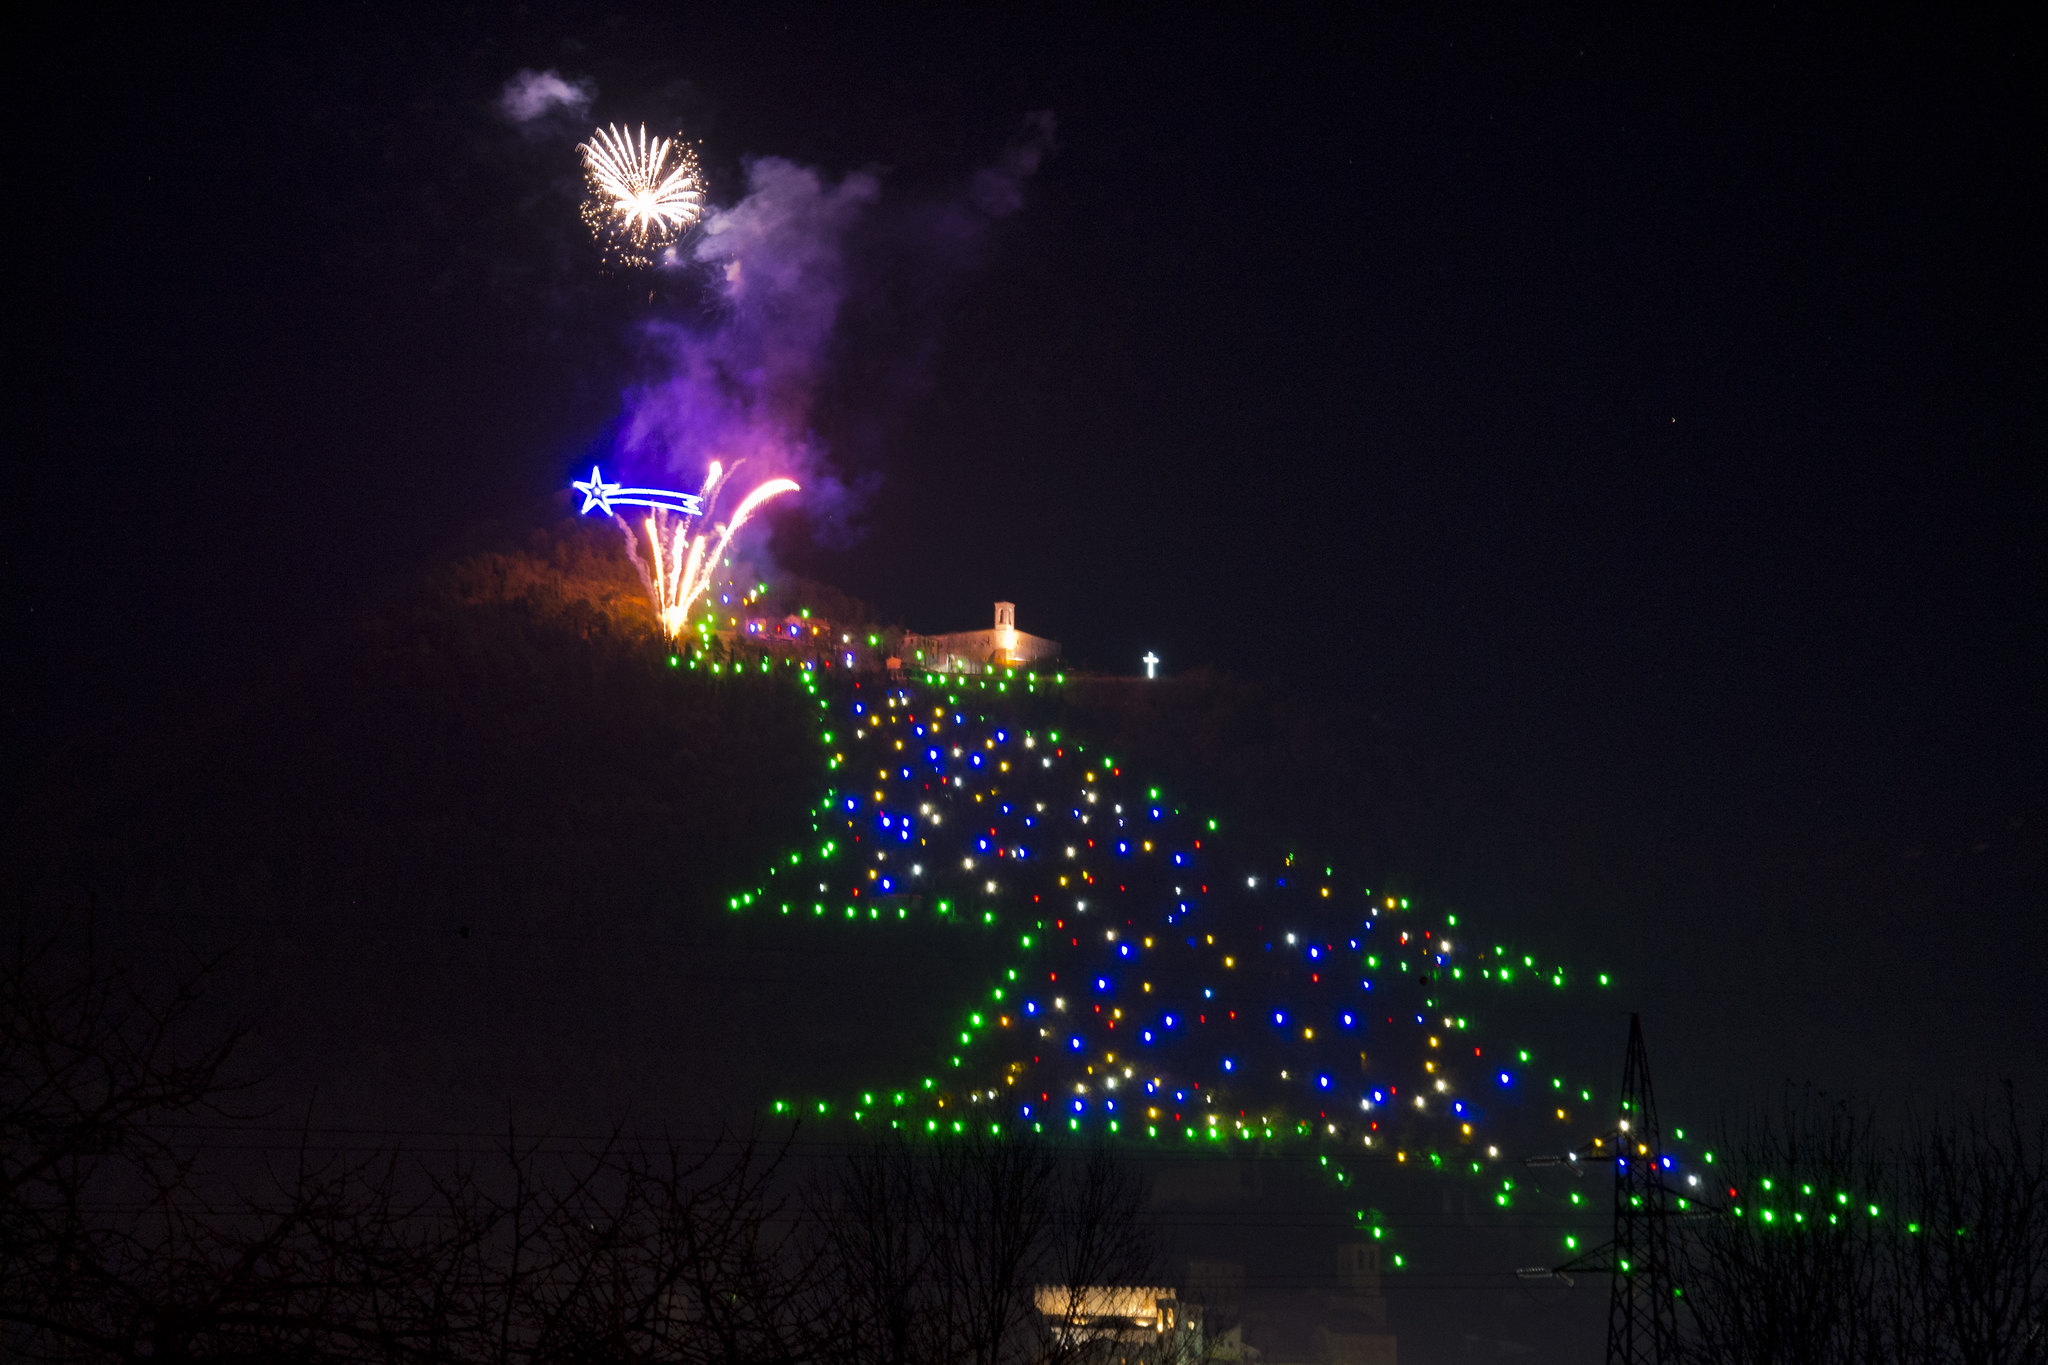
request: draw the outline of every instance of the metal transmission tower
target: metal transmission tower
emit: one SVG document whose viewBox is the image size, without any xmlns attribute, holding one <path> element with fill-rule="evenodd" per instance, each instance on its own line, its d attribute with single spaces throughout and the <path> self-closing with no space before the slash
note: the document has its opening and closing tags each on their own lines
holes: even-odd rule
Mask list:
<svg viewBox="0 0 2048 1365">
<path fill-rule="evenodd" d="M 1609 1365 L 1635 1365 L 1639 1362 L 1675 1362 L 1680 1358 L 1669 1225 L 1676 1201 L 1662 1179 L 1664 1157 L 1640 1016 L 1632 1013 L 1622 1087 L 1622 1116 L 1618 1125 L 1611 1286 L 1607 1354 Z"/>
<path fill-rule="evenodd" d="M 1621 1112 L 1616 1128 L 1591 1140 L 1592 1151 L 1529 1159 L 1530 1167 L 1566 1166 L 1583 1175 L 1585 1160 L 1613 1159 L 1615 1180 L 1613 1240 L 1560 1266 L 1526 1268 L 1517 1273 L 1526 1279 L 1559 1279 L 1569 1284 L 1576 1273 L 1606 1273 L 1612 1276 L 1607 1347 L 1607 1365 L 1676 1365 L 1680 1356 L 1669 1223 L 1693 1201 L 1664 1184 L 1661 1135 L 1639 1015 L 1632 1014 L 1623 1076 Z"/>
</svg>

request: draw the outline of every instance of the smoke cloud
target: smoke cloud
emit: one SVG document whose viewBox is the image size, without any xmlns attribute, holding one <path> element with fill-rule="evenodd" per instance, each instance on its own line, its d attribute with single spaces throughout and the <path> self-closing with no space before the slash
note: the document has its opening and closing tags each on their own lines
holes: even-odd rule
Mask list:
<svg viewBox="0 0 2048 1365">
<path fill-rule="evenodd" d="M 979 171 L 948 201 L 887 206 L 878 177 L 854 172 L 834 182 L 818 171 L 781 158 L 763 157 L 745 163 L 745 194 L 735 205 L 712 210 L 671 268 L 705 271 L 717 305 L 709 322 L 648 324 L 655 378 L 629 391 L 615 441 L 615 462 L 635 480 L 659 473 L 670 486 L 696 488 L 711 460 L 746 464 L 737 488 L 782 475 L 801 483 L 800 504 L 826 539 L 850 539 L 861 504 L 879 484 L 878 471 L 848 476 L 831 458 L 813 425 L 820 392 L 832 377 L 833 348 L 847 299 L 857 290 L 934 300 L 942 283 L 972 265 L 989 224 L 1023 207 L 1023 187 L 1051 147 L 1052 115 L 1035 113 L 996 163 Z M 922 365 L 939 322 L 935 309 L 917 323 L 926 343 L 907 347 L 905 364 Z M 899 383 L 862 392 L 883 405 L 909 388 Z"/>
<path fill-rule="evenodd" d="M 557 110 L 579 119 L 585 116 L 595 93 L 594 84 L 586 80 L 569 81 L 552 68 L 541 72 L 525 68 L 508 80 L 498 100 L 498 109 L 506 120 L 517 126 L 525 126 L 546 117 Z"/>
<path fill-rule="evenodd" d="M 798 479 L 808 508 L 827 513 L 849 506 L 848 488 L 825 462 L 809 425 L 827 349 L 847 287 L 845 252 L 848 235 L 879 199 L 880 185 L 871 175 L 854 174 L 832 185 L 815 171 L 778 158 L 761 158 L 746 165 L 747 193 L 736 205 L 708 213 L 690 258 L 711 269 L 721 308 L 711 325 L 650 324 L 660 378 L 629 393 L 618 445 L 627 468 L 660 468 L 682 487 L 696 487 L 710 461 L 745 462 L 748 483 L 777 474 Z"/>
<path fill-rule="evenodd" d="M 995 164 L 976 172 L 970 190 L 974 205 L 991 218 L 1007 217 L 1023 207 L 1023 183 L 1034 175 L 1054 144 L 1055 120 L 1052 111 L 1040 110 L 1026 116 L 1023 130 L 1008 146 Z"/>
</svg>

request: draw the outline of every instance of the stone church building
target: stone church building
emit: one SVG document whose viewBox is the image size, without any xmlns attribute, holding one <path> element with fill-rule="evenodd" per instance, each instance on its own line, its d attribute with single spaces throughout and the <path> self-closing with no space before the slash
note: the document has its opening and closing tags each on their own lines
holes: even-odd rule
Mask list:
<svg viewBox="0 0 2048 1365">
<path fill-rule="evenodd" d="M 1061 646 L 1057 641 L 1021 632 L 1016 628 L 1014 603 L 996 602 L 994 625 L 992 629 L 933 635 L 904 635 L 901 646 L 903 666 L 914 670 L 940 672 L 977 673 L 997 668 L 1026 667 L 1048 664 L 1060 658 Z"/>
</svg>

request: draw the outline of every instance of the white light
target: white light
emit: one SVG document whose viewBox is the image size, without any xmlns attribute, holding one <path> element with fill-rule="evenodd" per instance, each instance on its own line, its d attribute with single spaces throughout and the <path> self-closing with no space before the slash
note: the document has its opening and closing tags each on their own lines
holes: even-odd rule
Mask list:
<svg viewBox="0 0 2048 1365">
<path fill-rule="evenodd" d="M 1142 661 L 1146 667 L 1146 675 L 1148 679 L 1156 678 L 1156 667 L 1161 660 L 1153 653 L 1149 651 Z"/>
</svg>

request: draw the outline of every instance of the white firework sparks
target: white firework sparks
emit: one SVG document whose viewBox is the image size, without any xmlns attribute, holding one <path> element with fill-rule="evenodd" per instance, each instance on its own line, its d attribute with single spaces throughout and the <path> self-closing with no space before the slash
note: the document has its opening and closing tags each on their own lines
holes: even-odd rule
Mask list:
<svg viewBox="0 0 2048 1365">
<path fill-rule="evenodd" d="M 649 138 L 644 124 L 637 137 L 615 125 L 595 130 L 590 141 L 579 145 L 591 191 L 583 214 L 601 240 L 613 237 L 624 254 L 666 241 L 701 217 L 702 193 L 696 162 L 688 148 L 673 138 Z"/>
<path fill-rule="evenodd" d="M 631 524 L 614 512 L 614 519 L 626 535 L 629 551 L 641 570 L 662 627 L 671 638 L 679 638 L 686 632 L 693 607 L 705 597 L 725 562 L 725 553 L 735 536 L 761 506 L 771 499 L 800 490 L 793 480 L 778 477 L 756 486 L 744 499 L 728 521 L 703 532 L 697 528 L 712 518 L 729 471 L 715 460 L 695 504 L 702 512 L 693 514 L 655 505 L 643 522 L 652 558 L 643 562 L 638 554 L 637 535 Z M 586 494 L 585 510 L 600 501 L 609 512 L 610 501 L 589 495 L 586 484 L 575 485 Z M 604 489 L 600 476 L 593 469 L 593 484 Z M 617 499 L 622 506 L 636 502 L 629 497 Z"/>
</svg>

